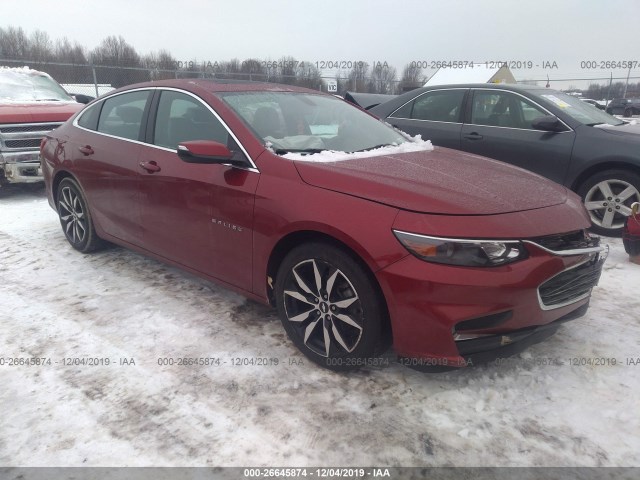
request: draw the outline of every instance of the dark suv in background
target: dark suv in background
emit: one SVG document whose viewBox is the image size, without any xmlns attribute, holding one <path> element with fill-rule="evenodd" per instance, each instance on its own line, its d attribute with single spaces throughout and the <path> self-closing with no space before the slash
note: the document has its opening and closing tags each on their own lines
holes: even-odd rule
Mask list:
<svg viewBox="0 0 640 480">
<path fill-rule="evenodd" d="M 612 100 L 606 108 L 606 112 L 613 115 L 622 115 L 625 117 L 630 117 L 634 115 L 640 114 L 640 98 L 617 98 Z"/>
<path fill-rule="evenodd" d="M 620 236 L 633 202 L 640 201 L 640 126 L 623 121 L 589 105 L 579 99 L 551 89 L 536 86 L 497 84 L 455 84 L 420 88 L 406 93 L 369 110 L 392 125 L 412 135 L 421 134 L 423 139 L 432 141 L 434 145 L 461 150 L 506 162 L 532 171 L 570 188 L 581 196 L 590 215 L 594 232 L 606 235 Z"/>
</svg>

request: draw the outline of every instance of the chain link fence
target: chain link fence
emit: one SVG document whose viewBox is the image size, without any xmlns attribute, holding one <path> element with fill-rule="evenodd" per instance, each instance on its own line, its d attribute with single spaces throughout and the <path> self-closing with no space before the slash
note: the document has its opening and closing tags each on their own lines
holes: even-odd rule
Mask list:
<svg viewBox="0 0 640 480">
<path fill-rule="evenodd" d="M 193 62 L 187 62 L 175 69 L 151 68 L 31 61 L 8 59 L 0 59 L 0 66 L 17 67 L 25 66 L 48 73 L 70 93 L 96 97 L 123 86 L 135 83 L 156 80 L 186 78 L 203 78 L 232 79 L 290 84 L 341 95 L 348 91 L 366 93 L 398 93 L 422 86 L 424 82 L 414 82 L 409 84 L 400 80 L 382 80 L 372 77 L 352 78 L 343 72 L 333 73 L 299 69 L 293 74 L 283 74 L 274 68 L 256 72 L 236 71 L 222 71 L 211 65 L 198 65 Z M 599 84 L 596 101 L 620 97 L 640 97 L 640 77 L 636 76 L 619 77 L 607 76 L 589 78 L 524 80 L 517 83 L 547 86 L 553 89 L 566 91 L 574 89 L 586 91 L 586 86 L 590 84 Z"/>
</svg>

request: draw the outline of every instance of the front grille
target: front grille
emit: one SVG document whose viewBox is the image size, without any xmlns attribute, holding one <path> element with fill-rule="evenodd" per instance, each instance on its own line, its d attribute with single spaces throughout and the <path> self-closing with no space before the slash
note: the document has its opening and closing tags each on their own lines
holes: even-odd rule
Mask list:
<svg viewBox="0 0 640 480">
<path fill-rule="evenodd" d="M 26 125 L 0 126 L 0 133 L 8 133 L 31 132 L 39 132 L 45 130 L 47 127 L 50 131 L 61 124 L 50 124 L 46 126 L 39 124 L 37 125 Z"/>
<path fill-rule="evenodd" d="M 528 240 L 550 250 L 558 252 L 569 250 L 584 249 L 589 248 L 598 247 L 600 243 L 600 237 L 594 236 L 583 230 L 568 233 L 551 235 L 540 237 L 531 238 Z"/>
<path fill-rule="evenodd" d="M 41 140 L 42 136 L 41 138 L 33 139 L 8 140 L 5 143 L 6 147 L 11 149 L 28 148 L 35 148 L 39 147 Z"/>
<path fill-rule="evenodd" d="M 597 285 L 605 259 L 594 259 L 578 266 L 564 271 L 545 282 L 538 289 L 539 300 L 545 309 L 556 308 L 573 303 L 589 296 L 592 288 Z"/>
<path fill-rule="evenodd" d="M 57 122 L 55 123 L 12 124 L 6 125 L 0 125 L 0 149 L 12 151 L 31 150 L 35 150 L 39 148 L 41 139 L 48 133 L 62 124 Z"/>
</svg>

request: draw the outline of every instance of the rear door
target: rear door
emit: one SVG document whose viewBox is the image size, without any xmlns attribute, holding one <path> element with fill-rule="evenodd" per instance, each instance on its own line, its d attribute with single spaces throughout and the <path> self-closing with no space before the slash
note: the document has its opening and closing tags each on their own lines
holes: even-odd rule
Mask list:
<svg viewBox="0 0 640 480">
<path fill-rule="evenodd" d="M 471 103 L 470 123 L 462 125 L 460 149 L 468 152 L 500 160 L 532 171 L 562 184 L 568 170 L 576 133 L 568 127 L 563 132 L 550 132 L 533 129 L 532 122 L 535 118 L 552 114 L 533 101 L 513 92 L 497 89 L 473 89 Z"/>
<path fill-rule="evenodd" d="M 430 140 L 434 145 L 456 149 L 460 149 L 460 137 L 462 126 L 462 116 L 464 100 L 468 90 L 463 88 L 455 88 L 451 89 L 438 89 L 425 92 L 404 105 L 391 114 L 387 119 L 389 123 L 413 136 L 420 134 L 424 140 Z"/>
<path fill-rule="evenodd" d="M 151 90 L 138 90 L 115 95 L 89 108 L 78 118 L 76 125 L 82 132 L 70 139 L 69 150 L 73 158 L 75 171 L 85 192 L 95 221 L 110 235 L 135 245 L 142 245 L 142 237 L 138 184 L 140 174 L 138 160 L 141 151 L 145 117 L 150 103 Z"/>
</svg>

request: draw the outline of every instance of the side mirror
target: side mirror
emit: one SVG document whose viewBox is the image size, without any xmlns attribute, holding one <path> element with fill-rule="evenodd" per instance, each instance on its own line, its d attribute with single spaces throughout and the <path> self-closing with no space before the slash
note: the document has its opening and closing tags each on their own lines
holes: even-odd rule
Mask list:
<svg viewBox="0 0 640 480">
<path fill-rule="evenodd" d="M 234 159 L 234 154 L 224 145 L 218 142 L 206 140 L 196 140 L 192 141 L 186 141 L 179 144 L 177 150 L 177 154 L 183 161 L 188 163 L 211 164 L 228 164 L 236 166 L 245 166 L 246 162 L 243 160 Z"/>
<path fill-rule="evenodd" d="M 552 132 L 557 132 L 562 131 L 565 129 L 563 125 L 557 117 L 553 115 L 546 115 L 534 119 L 531 124 L 534 129 Z"/>
<path fill-rule="evenodd" d="M 95 99 L 95 97 L 87 95 L 81 94 L 73 94 L 72 92 L 71 96 L 75 99 L 77 103 L 86 104 L 90 102 Z"/>
</svg>

